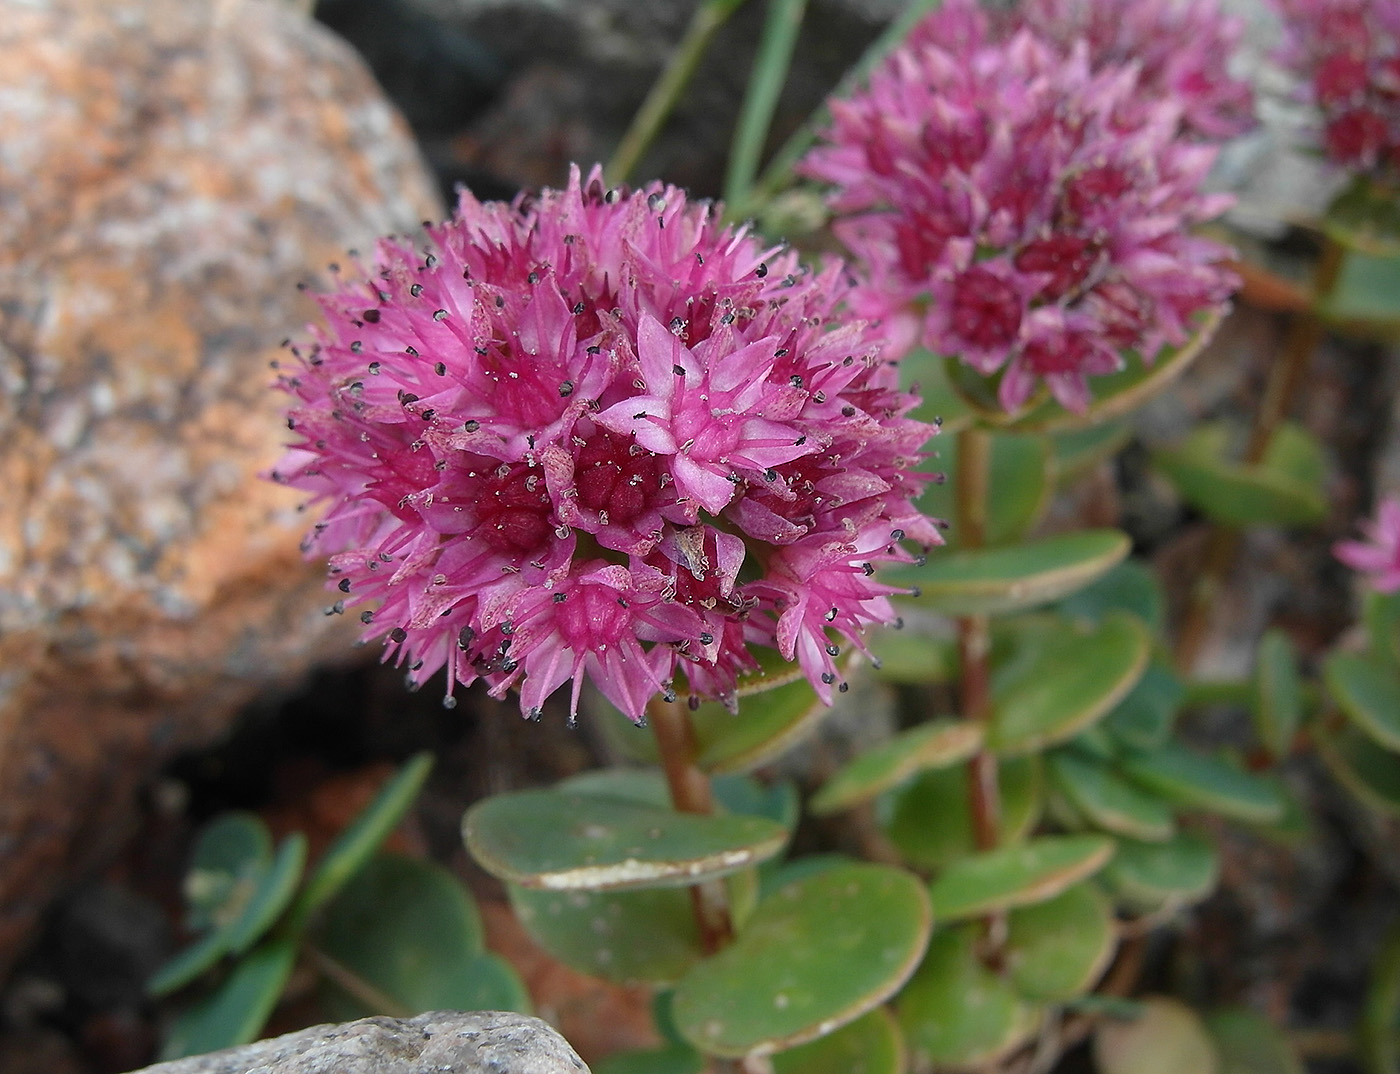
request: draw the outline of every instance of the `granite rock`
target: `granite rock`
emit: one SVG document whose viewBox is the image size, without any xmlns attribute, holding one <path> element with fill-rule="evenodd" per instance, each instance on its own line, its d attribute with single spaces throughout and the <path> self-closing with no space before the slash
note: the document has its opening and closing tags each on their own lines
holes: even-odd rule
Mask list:
<svg viewBox="0 0 1400 1074">
<path fill-rule="evenodd" d="M 54 893 L 110 857 L 134 816 L 135 791 L 171 754 L 219 738 L 241 704 L 332 654 L 349 653 L 350 625 L 327 615 L 322 567 L 302 563 L 297 542 L 307 523 L 290 493 L 258 477 L 276 458 L 285 436 L 268 366 L 282 340 L 315 316 L 314 303 L 295 288 L 352 247 L 442 212 L 407 130 L 356 56 L 341 42 L 285 5 L 258 0 L 122 0 L 0 0 L 0 834 L 0 978 Z"/>
<path fill-rule="evenodd" d="M 232 1049 L 145 1067 L 139 1074 L 415 1074 L 431 1070 L 440 1074 L 588 1074 L 588 1068 L 563 1038 L 542 1020 L 515 1013 L 438 1011 L 407 1019 L 376 1017 L 335 1025 L 323 1025 Z"/>
</svg>

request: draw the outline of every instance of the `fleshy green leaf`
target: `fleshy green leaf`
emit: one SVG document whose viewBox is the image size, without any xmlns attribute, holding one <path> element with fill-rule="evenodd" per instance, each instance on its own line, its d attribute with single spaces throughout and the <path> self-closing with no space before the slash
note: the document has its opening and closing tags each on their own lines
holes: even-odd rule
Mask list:
<svg viewBox="0 0 1400 1074">
<path fill-rule="evenodd" d="M 1286 810 L 1284 797 L 1275 783 L 1241 769 L 1223 759 L 1197 753 L 1174 742 L 1153 752 L 1136 752 L 1125 756 L 1121 762 L 1123 772 L 1136 783 L 1182 808 L 1203 810 L 1246 823 L 1268 824 L 1280 820 Z"/>
<path fill-rule="evenodd" d="M 381 789 L 373 800 L 333 842 L 321 858 L 293 905 L 291 916 L 294 922 L 302 922 L 313 911 L 330 899 L 359 868 L 369 859 L 402 819 L 416 798 L 432 766 L 433 760 L 429 753 L 420 753 L 405 763 Z"/>
<path fill-rule="evenodd" d="M 1142 676 L 1127 695 L 1109 712 L 1100 726 L 1119 742 L 1133 749 L 1150 750 L 1159 748 L 1167 743 L 1177 714 L 1186 695 L 1185 686 L 1165 660 L 1158 656 L 1150 661 Z"/>
<path fill-rule="evenodd" d="M 1120 451 L 1132 437 L 1132 429 L 1126 422 L 1112 421 L 1107 423 L 1057 432 L 1051 438 L 1053 480 L 1062 487 L 1073 482 L 1087 473 L 1096 465 Z"/>
<path fill-rule="evenodd" d="M 1347 256 L 1335 285 L 1325 301 L 1318 305 L 1319 314 L 1342 328 L 1364 336 L 1393 340 L 1400 334 L 1400 256 L 1377 256 L 1353 251 Z"/>
<path fill-rule="evenodd" d="M 189 908 L 188 922 L 191 929 L 199 930 L 230 922 L 243 913 L 243 908 L 272 862 L 273 848 L 271 836 L 265 824 L 252 813 L 237 811 L 219 815 L 204 826 L 195 845 L 189 869 L 184 879 L 183 893 Z"/>
<path fill-rule="evenodd" d="M 1374 740 L 1352 727 L 1345 727 L 1331 734 L 1318 727 L 1313 732 L 1320 757 L 1337 780 L 1361 801 L 1371 808 L 1393 816 L 1400 816 L 1400 755 L 1376 745 Z"/>
<path fill-rule="evenodd" d="M 705 1074 L 707 1064 L 704 1056 L 692 1047 L 682 1044 L 668 1044 L 662 1048 L 618 1053 L 593 1061 L 590 1067 L 592 1074 Z"/>
<path fill-rule="evenodd" d="M 235 955 L 243 953 L 269 929 L 291 902 L 302 875 L 306 857 L 306 837 L 298 832 L 287 836 L 282 842 L 270 867 L 240 916 L 230 924 L 228 932 L 228 950 Z"/>
<path fill-rule="evenodd" d="M 983 741 L 983 727 L 975 722 L 940 719 L 929 722 L 899 734 L 855 758 L 827 782 L 811 799 L 810 808 L 815 815 L 830 814 L 871 799 L 903 783 L 921 771 L 945 767 L 965 760 L 977 751 Z"/>
<path fill-rule="evenodd" d="M 183 987 L 217 964 L 229 950 L 229 934 L 227 930 L 215 930 L 209 932 L 164 963 L 147 982 L 146 990 L 149 995 L 158 997 L 167 995 Z"/>
<path fill-rule="evenodd" d="M 619 798 L 545 790 L 497 795 L 477 803 L 467 813 L 462 824 L 467 847 L 479 863 L 496 877 L 522 886 L 550 890 L 610 890 L 691 884 L 702 878 L 723 876 L 768 859 L 781 851 L 789 834 L 781 825 L 761 817 L 686 814 Z"/>
<path fill-rule="evenodd" d="M 1328 691 L 1353 723 L 1380 745 L 1388 749 L 1400 751 L 1400 673 L 1372 657 L 1352 653 L 1334 652 L 1325 661 L 1324 676 Z"/>
<path fill-rule="evenodd" d="M 958 677 L 957 640 L 951 636 L 936 637 L 909 629 L 880 629 L 872 632 L 869 645 L 881 663 L 874 673 L 879 680 L 897 683 L 918 684 L 949 683 Z"/>
<path fill-rule="evenodd" d="M 1322 222 L 1324 228 L 1335 241 L 1353 253 L 1381 259 L 1400 259 L 1400 201 L 1395 190 L 1384 183 L 1365 175 L 1357 175 L 1337 196 L 1329 206 Z M 1400 321 L 1400 299 L 1388 304 L 1392 319 Z"/>
<path fill-rule="evenodd" d="M 935 915 L 941 921 L 955 921 L 1044 902 L 1101 869 L 1114 853 L 1114 840 L 1094 835 L 1044 836 L 1020 845 L 981 852 L 950 864 L 929 885 Z"/>
<path fill-rule="evenodd" d="M 931 923 L 927 893 L 915 876 L 886 866 L 855 864 L 828 869 L 787 885 L 763 901 L 730 946 L 695 966 L 676 986 L 673 1009 L 676 1024 L 684 1036 L 704 1052 L 727 1057 L 769 1054 L 813 1040 L 861 1016 L 897 990 L 916 966 L 927 944 Z"/>
<path fill-rule="evenodd" d="M 1205 1017 L 1204 1024 L 1214 1043 L 1221 1061 L 1220 1074 L 1305 1074 L 1304 1067 L 1283 1033 L 1265 1018 L 1247 1009 L 1232 1008 L 1213 1012 Z"/>
<path fill-rule="evenodd" d="M 1198 426 L 1179 447 L 1160 451 L 1153 457 L 1158 468 L 1171 480 L 1185 500 L 1216 522 L 1230 526 L 1311 524 L 1325 516 L 1326 502 L 1321 489 L 1326 465 L 1320 444 L 1299 426 L 1285 423 L 1277 427 L 1264 460 L 1255 466 L 1237 462 L 1231 456 L 1232 429 L 1224 423 L 1209 423 Z"/>
<path fill-rule="evenodd" d="M 1037 1028 L 1038 1009 L 1024 1001 L 1007 980 L 987 968 L 978 954 L 979 926 L 966 925 L 935 930 L 924 960 L 897 1000 L 897 1017 L 908 1045 L 915 1069 L 926 1070 L 933 1066 L 973 1066 L 990 1063 L 1020 1045 Z"/>
<path fill-rule="evenodd" d="M 697 763 L 703 770 L 714 775 L 748 772 L 770 762 L 800 743 L 813 732 L 827 709 L 804 677 L 762 693 L 741 696 L 739 714 L 730 713 L 717 703 L 704 703 L 692 718 L 699 749 Z"/>
<path fill-rule="evenodd" d="M 344 994 L 336 1015 L 351 1018 L 379 1014 L 415 1014 L 432 1010 L 520 1010 L 527 1005 L 524 989 L 517 976 L 484 959 L 481 920 L 473 900 L 459 881 L 436 863 L 392 855 L 381 855 L 371 859 L 323 909 L 314 939 L 315 947 L 337 967 L 329 982 Z"/>
<path fill-rule="evenodd" d="M 966 766 L 927 771 L 893 795 L 893 807 L 885 832 L 909 864 L 918 869 L 936 869 L 969 855 L 977 848 L 970 816 Z M 1000 837 L 1004 843 L 1022 839 L 1039 818 L 1042 801 L 1039 757 L 1031 756 L 999 761 L 998 780 L 1001 793 Z"/>
<path fill-rule="evenodd" d="M 1264 633 L 1257 650 L 1255 676 L 1257 703 L 1254 708 L 1256 732 L 1264 746 L 1274 757 L 1281 757 L 1288 752 L 1302 717 L 1302 688 L 1293 647 L 1287 635 L 1278 629 Z"/>
<path fill-rule="evenodd" d="M 1117 930 L 1108 900 L 1091 886 L 1077 883 L 1049 901 L 1012 911 L 1008 916 L 1004 960 L 1012 985 L 1026 999 L 1051 1002 L 1068 1000 L 1090 991 L 1107 967 L 1116 948 Z"/>
<path fill-rule="evenodd" d="M 1114 611 L 1128 612 L 1144 622 L 1154 635 L 1162 633 L 1165 617 L 1165 601 L 1156 576 L 1149 566 L 1137 559 L 1128 559 L 1119 563 L 1097 579 L 1078 591 L 1065 597 L 1057 607 L 1062 615 L 1098 623 Z"/>
<path fill-rule="evenodd" d="M 988 498 L 985 534 L 985 543 L 994 546 L 1015 541 L 1031 530 L 1044 512 L 1051 491 L 1049 442 L 1042 436 L 997 433 L 990 437 L 989 482 L 996 494 Z M 931 517 L 947 520 L 951 527 L 944 533 L 950 547 L 959 545 L 953 486 L 951 482 L 931 484 L 919 499 L 919 509 Z M 941 436 L 930 443 L 930 449 L 938 452 L 938 468 L 949 475 L 955 473 L 957 464 L 957 436 Z"/>
<path fill-rule="evenodd" d="M 1108 617 L 1096 628 L 1068 622 L 1062 630 L 1034 635 L 1032 656 L 992 669 L 992 717 L 987 746 L 1002 756 L 1038 751 L 1056 743 L 1066 741 L 1108 713 L 1128 693 L 1146 669 L 1151 640 L 1140 621 L 1121 612 Z"/>
<path fill-rule="evenodd" d="M 1117 530 L 1101 529 L 1059 535 L 1009 547 L 932 553 L 924 565 L 892 568 L 881 575 L 890 584 L 920 590 L 920 596 L 901 598 L 948 615 L 1009 612 L 1055 601 L 1095 580 L 1127 555 L 1130 543 L 1126 535 Z"/>
<path fill-rule="evenodd" d="M 283 936 L 263 942 L 236 963 L 226 979 L 213 991 L 182 1012 L 173 1022 L 161 1053 L 162 1061 L 202 1054 L 248 1043 L 256 1039 L 276 1005 L 292 971 L 297 947 L 293 939 Z"/>
<path fill-rule="evenodd" d="M 1119 903 L 1133 910 L 1150 911 L 1167 904 L 1180 904 L 1203 898 L 1213 889 L 1218 878 L 1218 857 L 1212 844 L 1192 832 L 1180 832 L 1170 840 L 1163 842 L 1142 842 L 1120 838 L 1115 856 L 1102 872 L 1101 879 Z"/>
<path fill-rule="evenodd" d="M 946 359 L 923 348 L 916 348 L 899 361 L 900 382 L 902 386 L 919 397 L 920 403 L 909 415 L 925 423 L 940 423 L 944 434 L 930 445 L 930 450 L 940 450 L 953 438 L 949 434 L 967 423 L 971 418 L 971 412 L 967 404 L 948 380 Z"/>
<path fill-rule="evenodd" d="M 1143 1010 L 1137 1018 L 1127 1021 L 1106 1020 L 1100 1024 L 1094 1038 L 1094 1059 L 1100 1074 L 1220 1074 L 1220 1059 L 1214 1044 L 1198 1015 L 1179 1001 L 1168 997 L 1153 997 L 1143 1002 Z"/>
<path fill-rule="evenodd" d="M 1363 617 L 1369 642 L 1369 652 L 1381 662 L 1400 670 L 1400 592 L 1384 594 L 1369 589 L 1363 599 Z"/>
<path fill-rule="evenodd" d="M 904 1074 L 906 1064 L 904 1042 L 898 1026 L 890 1012 L 882 1007 L 878 1007 L 830 1034 L 792 1049 L 777 1053 L 772 1058 L 774 1074 Z"/>
<path fill-rule="evenodd" d="M 1069 750 L 1059 750 L 1047 756 L 1047 770 L 1054 787 L 1067 798 L 1076 811 L 1094 826 L 1112 834 L 1150 841 L 1160 841 L 1171 837 L 1176 829 L 1171 809 L 1162 799 L 1124 779 L 1108 765 Z"/>
</svg>

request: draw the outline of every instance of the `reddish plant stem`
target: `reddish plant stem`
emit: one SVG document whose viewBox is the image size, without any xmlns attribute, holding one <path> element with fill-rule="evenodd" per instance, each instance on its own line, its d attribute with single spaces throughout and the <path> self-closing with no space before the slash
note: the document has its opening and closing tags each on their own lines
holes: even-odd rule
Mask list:
<svg viewBox="0 0 1400 1074">
<path fill-rule="evenodd" d="M 1256 413 L 1241 462 L 1248 467 L 1263 463 L 1279 428 L 1286 419 L 1306 375 L 1312 357 L 1323 339 L 1325 327 L 1315 308 L 1315 303 L 1329 295 L 1335 286 L 1345 259 L 1345 248 L 1326 238 L 1316 267 L 1310 307 L 1292 316 L 1280 360 L 1270 367 L 1263 399 Z M 1174 653 L 1176 666 L 1182 674 L 1193 671 L 1210 630 L 1213 609 L 1238 554 L 1242 534 L 1233 528 L 1216 524 L 1211 528 L 1201 556 L 1199 573 L 1191 586 Z"/>
<path fill-rule="evenodd" d="M 709 778 L 696 764 L 697 746 L 689 714 L 680 703 L 656 697 L 647 706 L 647 717 L 655 737 L 672 804 L 678 812 L 706 815 L 714 813 L 714 798 Z M 734 937 L 727 890 L 722 879 L 701 881 L 690 888 L 692 903 L 703 950 L 709 955 L 726 946 Z"/>
</svg>

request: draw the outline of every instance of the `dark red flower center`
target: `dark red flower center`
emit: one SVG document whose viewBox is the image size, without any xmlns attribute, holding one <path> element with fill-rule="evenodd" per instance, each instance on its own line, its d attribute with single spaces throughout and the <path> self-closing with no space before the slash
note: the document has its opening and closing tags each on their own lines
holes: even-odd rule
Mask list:
<svg viewBox="0 0 1400 1074">
<path fill-rule="evenodd" d="M 1040 293 L 1045 299 L 1054 300 L 1081 288 L 1096 259 L 1098 251 L 1097 245 L 1085 238 L 1071 233 L 1060 233 L 1028 243 L 1016 256 L 1015 266 L 1023 272 L 1048 275 L 1048 280 Z"/>
<path fill-rule="evenodd" d="M 543 474 L 536 468 L 518 463 L 513 465 L 504 464 L 484 482 L 478 507 L 479 535 L 493 550 L 507 554 L 527 554 L 541 547 L 551 534 L 554 527 L 550 519 L 551 505 Z"/>
<path fill-rule="evenodd" d="M 990 350 L 1008 346 L 1014 339 L 1020 326 L 1022 313 L 1020 296 L 1010 284 L 986 269 L 974 266 L 956 279 L 953 289 L 951 317 L 952 328 L 961 338 L 979 349 Z"/>
<path fill-rule="evenodd" d="M 628 525 L 642 514 L 660 487 L 662 469 L 653 453 L 643 449 L 630 439 L 599 427 L 581 448 L 575 462 L 575 478 L 579 505 L 597 513 L 604 524 Z"/>
</svg>

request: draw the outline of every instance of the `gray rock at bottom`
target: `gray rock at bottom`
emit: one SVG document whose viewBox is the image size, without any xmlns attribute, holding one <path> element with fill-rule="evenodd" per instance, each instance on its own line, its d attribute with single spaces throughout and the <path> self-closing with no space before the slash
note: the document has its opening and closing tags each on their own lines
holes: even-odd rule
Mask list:
<svg viewBox="0 0 1400 1074">
<path fill-rule="evenodd" d="M 149 1066 L 134 1074 L 588 1074 L 588 1068 L 556 1030 L 536 1018 L 510 1012 L 469 1012 L 437 1011 L 406 1019 L 374 1017 L 337 1025 L 322 1025 L 245 1046 Z"/>
</svg>

